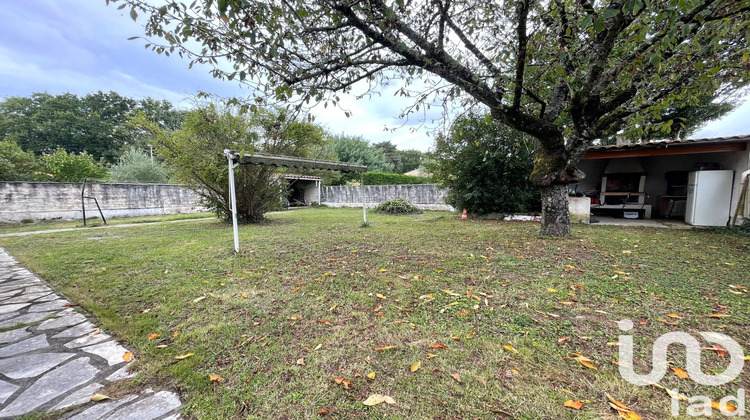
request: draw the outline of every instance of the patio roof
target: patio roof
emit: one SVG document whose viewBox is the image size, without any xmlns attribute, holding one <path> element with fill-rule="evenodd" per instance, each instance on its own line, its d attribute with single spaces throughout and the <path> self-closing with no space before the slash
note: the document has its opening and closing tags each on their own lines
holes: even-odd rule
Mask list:
<svg viewBox="0 0 750 420">
<path fill-rule="evenodd" d="M 295 157 L 266 155 L 257 153 L 253 155 L 246 154 L 242 156 L 236 151 L 228 151 L 233 157 L 234 163 L 245 164 L 252 164 L 281 167 L 303 169 L 308 169 L 329 170 L 343 172 L 366 172 L 367 167 L 363 165 L 348 163 L 307 159 Z"/>
<path fill-rule="evenodd" d="M 691 139 L 666 140 L 618 145 L 593 146 L 588 149 L 583 159 L 598 159 L 657 156 L 725 152 L 735 152 L 747 150 L 747 145 L 750 141 L 750 135 L 739 136 Z"/>
</svg>

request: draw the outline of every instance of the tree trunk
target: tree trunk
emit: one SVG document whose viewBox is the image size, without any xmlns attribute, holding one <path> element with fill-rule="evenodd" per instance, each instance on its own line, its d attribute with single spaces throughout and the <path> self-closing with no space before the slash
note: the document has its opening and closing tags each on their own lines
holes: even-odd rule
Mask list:
<svg viewBox="0 0 750 420">
<path fill-rule="evenodd" d="M 570 222 L 568 200 L 567 186 L 562 184 L 553 184 L 549 186 L 541 187 L 541 196 L 542 214 L 540 236 L 563 237 L 570 237 Z"/>
</svg>

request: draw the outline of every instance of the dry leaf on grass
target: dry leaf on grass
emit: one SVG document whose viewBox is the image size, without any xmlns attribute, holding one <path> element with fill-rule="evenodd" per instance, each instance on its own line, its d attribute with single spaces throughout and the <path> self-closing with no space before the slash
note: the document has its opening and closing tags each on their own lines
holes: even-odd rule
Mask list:
<svg viewBox="0 0 750 420">
<path fill-rule="evenodd" d="M 615 399 L 609 394 L 605 394 L 607 398 L 610 402 L 610 406 L 618 412 L 619 417 L 628 420 L 641 420 L 641 418 L 638 414 L 633 411 L 625 404 Z"/>
<path fill-rule="evenodd" d="M 133 356 L 132 352 L 127 352 L 122 355 L 124 361 L 128 362 L 132 361 L 133 357 Z"/>
<path fill-rule="evenodd" d="M 431 344 L 426 347 L 431 348 L 440 348 L 448 350 L 450 348 L 440 343 L 436 343 L 438 342 Z"/>
<path fill-rule="evenodd" d="M 219 383 L 224 381 L 224 378 L 216 374 L 210 374 L 208 375 L 211 382 L 219 382 Z"/>
<path fill-rule="evenodd" d="M 147 340 L 152 340 L 161 337 L 161 334 L 155 333 L 151 333 L 147 335 Z"/>
<path fill-rule="evenodd" d="M 422 364 L 420 363 L 422 362 L 418 361 L 411 364 L 410 369 L 411 372 L 415 372 L 420 369 Z"/>
<path fill-rule="evenodd" d="M 503 347 L 507 350 L 515 354 L 519 353 L 518 352 L 516 349 L 509 344 L 505 344 Z"/>
<path fill-rule="evenodd" d="M 392 345 L 388 345 L 386 346 L 376 347 L 375 350 L 378 351 L 384 351 L 397 348 L 399 346 Z"/>
<path fill-rule="evenodd" d="M 306 365 L 304 358 L 301 358 L 296 361 L 296 363 L 297 365 L 304 366 Z"/>
<path fill-rule="evenodd" d="M 565 401 L 564 406 L 567 407 L 577 410 L 581 410 L 583 406 L 583 402 L 579 400 L 569 400 Z"/>
<path fill-rule="evenodd" d="M 593 364 L 593 360 L 590 359 L 582 355 L 577 353 L 572 353 L 576 356 L 572 358 L 578 361 L 583 365 L 589 368 L 594 370 L 598 370 L 598 368 Z"/>
<path fill-rule="evenodd" d="M 376 372 L 372 371 L 374 372 L 371 372 L 366 375 L 368 379 L 373 380 L 374 380 L 376 376 Z"/>
<path fill-rule="evenodd" d="M 717 314 L 719 313 L 715 314 L 708 315 L 709 318 L 726 318 L 730 316 L 731 315 L 725 314 Z"/>
<path fill-rule="evenodd" d="M 173 357 L 177 360 L 183 360 L 190 357 L 194 355 L 194 353 L 190 352 L 183 355 L 180 355 Z"/>
<path fill-rule="evenodd" d="M 372 394 L 362 403 L 368 406 L 372 406 L 380 404 L 384 402 L 391 405 L 395 404 L 395 400 L 391 397 L 386 395 L 378 394 Z"/>
<path fill-rule="evenodd" d="M 670 367 L 671 371 L 672 369 L 676 375 L 677 376 L 682 379 L 689 379 L 689 374 L 683 369 L 676 367 Z"/>
<path fill-rule="evenodd" d="M 462 382 L 462 379 L 459 374 L 451 374 L 450 376 L 455 380 L 460 383 Z"/>
</svg>

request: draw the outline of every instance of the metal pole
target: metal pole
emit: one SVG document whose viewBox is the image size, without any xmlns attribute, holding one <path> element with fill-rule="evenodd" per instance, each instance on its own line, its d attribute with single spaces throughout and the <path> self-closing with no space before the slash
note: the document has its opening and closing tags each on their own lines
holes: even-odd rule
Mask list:
<svg viewBox="0 0 750 420">
<path fill-rule="evenodd" d="M 228 161 L 229 189 L 232 215 L 233 229 L 234 245 L 234 249 L 235 253 L 239 253 L 239 245 L 238 230 L 237 217 L 235 188 L 234 175 L 234 170 L 235 164 L 233 160 L 233 154 L 228 150 L 224 151 Z"/>
<path fill-rule="evenodd" d="M 363 172 L 360 172 L 361 188 L 362 201 L 363 211 L 363 224 L 367 224 L 366 202 L 365 189 L 363 178 Z"/>
<path fill-rule="evenodd" d="M 321 192 L 322 180 L 318 180 L 317 182 L 318 190 L 318 200 L 317 200 L 319 205 L 322 204 L 322 197 Z"/>
<path fill-rule="evenodd" d="M 85 191 L 87 178 L 84 178 L 82 187 L 81 196 L 82 213 L 83 221 L 83 225 L 86 226 L 86 219 L 85 198 Z"/>
</svg>

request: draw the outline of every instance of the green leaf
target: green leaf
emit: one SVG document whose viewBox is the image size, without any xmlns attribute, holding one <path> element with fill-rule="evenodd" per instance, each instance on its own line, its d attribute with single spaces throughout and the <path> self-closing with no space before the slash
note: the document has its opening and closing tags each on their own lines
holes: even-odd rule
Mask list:
<svg viewBox="0 0 750 420">
<path fill-rule="evenodd" d="M 135 8 L 132 8 L 130 12 L 130 16 L 134 22 L 135 20 L 136 22 L 138 15 L 136 11 Z"/>
<path fill-rule="evenodd" d="M 600 17 L 593 21 L 594 29 L 595 33 L 603 32 L 606 28 L 603 17 Z"/>
<path fill-rule="evenodd" d="M 616 16 L 621 12 L 619 11 L 621 10 L 608 8 L 604 10 L 601 14 L 601 15 L 604 19 L 608 19 Z"/>
</svg>

